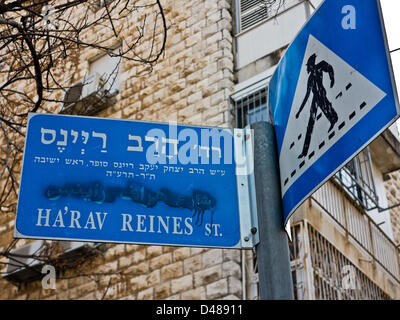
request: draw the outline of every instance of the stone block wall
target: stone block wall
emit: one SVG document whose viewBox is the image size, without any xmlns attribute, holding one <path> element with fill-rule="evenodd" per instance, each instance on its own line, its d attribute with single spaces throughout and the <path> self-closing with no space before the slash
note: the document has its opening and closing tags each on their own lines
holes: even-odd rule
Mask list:
<svg viewBox="0 0 400 320">
<path fill-rule="evenodd" d="M 388 202 L 388 206 L 396 205 L 396 204 L 400 203 L 400 171 L 395 172 L 388 175 L 389 179 L 385 181 L 385 186 Z M 393 230 L 393 234 L 394 242 L 398 245 L 400 245 L 400 206 L 390 210 L 390 214 L 391 222 Z"/>
<path fill-rule="evenodd" d="M 115 105 L 103 111 L 97 116 L 124 119 L 165 122 L 172 121 L 186 124 L 228 127 L 228 98 L 233 88 L 234 81 L 232 37 L 232 23 L 231 0 L 179 0 L 169 1 L 163 0 L 168 28 L 168 35 L 165 52 L 151 72 L 131 62 L 122 61 L 120 89 Z M 88 259 L 77 268 L 69 269 L 58 275 L 55 290 L 42 288 L 41 281 L 15 286 L 4 279 L 0 279 L 0 299 L 240 299 L 242 295 L 241 272 L 241 255 L 239 250 L 119 244 L 107 244 L 104 251 Z M 80 52 L 60 65 L 59 76 L 70 84 L 83 78 L 88 72 L 89 60 L 98 54 L 97 50 L 89 49 Z M 0 216 L 0 251 L 4 251 L 13 240 L 13 233 L 16 199 L 10 199 L 10 207 L 2 209 Z M 55 103 L 47 103 L 40 112 L 59 112 L 60 105 Z M 135 24 L 126 29 L 127 38 L 134 33 Z M 22 245 L 28 241 L 19 240 L 17 246 Z M 5 262 L 4 257 L 0 262 Z"/>
</svg>

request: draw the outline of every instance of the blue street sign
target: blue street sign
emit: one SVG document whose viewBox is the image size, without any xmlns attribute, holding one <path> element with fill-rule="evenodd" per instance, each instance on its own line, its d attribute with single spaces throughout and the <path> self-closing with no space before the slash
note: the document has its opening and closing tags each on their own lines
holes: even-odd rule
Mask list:
<svg viewBox="0 0 400 320">
<path fill-rule="evenodd" d="M 399 116 L 399 108 L 379 2 L 375 0 L 350 0 L 346 1 L 326 0 L 316 11 L 291 44 L 280 62 L 270 82 L 269 101 L 271 115 L 273 119 L 278 148 L 285 225 L 292 212 L 313 192 L 392 123 Z"/>
<path fill-rule="evenodd" d="M 229 129 L 206 128 L 133 121 L 41 114 L 30 114 L 28 125 L 15 230 L 15 237 L 84 241 L 156 244 L 215 247 L 241 247 L 241 243 L 236 170 L 233 153 L 233 132 Z"/>
</svg>

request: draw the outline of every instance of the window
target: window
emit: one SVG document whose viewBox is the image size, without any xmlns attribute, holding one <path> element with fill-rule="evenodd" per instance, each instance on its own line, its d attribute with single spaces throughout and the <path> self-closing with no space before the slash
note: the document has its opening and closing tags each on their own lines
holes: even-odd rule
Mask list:
<svg viewBox="0 0 400 320">
<path fill-rule="evenodd" d="M 371 160 L 369 148 L 368 147 L 346 164 L 334 177 L 335 181 L 339 183 L 358 204 L 366 210 L 371 210 L 378 207 L 378 197 L 377 195 L 373 176 Z"/>
<path fill-rule="evenodd" d="M 267 100 L 268 89 L 266 85 L 262 85 L 262 86 L 245 95 L 238 98 L 233 98 L 235 116 L 236 118 L 236 128 L 243 128 L 248 125 L 254 123 L 258 121 L 268 121 Z"/>
<path fill-rule="evenodd" d="M 264 0 L 236 0 L 236 6 L 238 9 L 238 32 L 243 31 L 260 22 L 267 19 L 269 16 L 270 6 L 272 1 Z"/>
<path fill-rule="evenodd" d="M 310 225 L 308 225 L 308 233 L 311 257 L 311 261 L 313 272 L 313 282 L 315 290 L 315 300 L 387 300 L 391 298 L 387 295 L 359 269 L 339 251 L 324 237 L 315 229 Z"/>
<path fill-rule="evenodd" d="M 89 63 L 89 69 L 86 77 L 65 90 L 64 96 L 60 113 L 64 114 L 83 115 L 94 115 L 111 106 L 115 103 L 115 96 L 119 93 L 120 71 L 120 65 L 121 59 L 118 55 L 119 47 L 110 54 L 103 55 L 93 60 Z"/>
<path fill-rule="evenodd" d="M 108 94 L 113 95 L 117 93 L 119 89 L 120 73 L 120 63 L 121 57 L 117 56 L 120 48 L 118 48 L 113 51 L 111 55 L 105 55 L 101 56 L 94 60 L 90 62 L 89 67 L 89 75 L 92 75 L 96 73 L 100 75 L 102 80 L 104 81 L 104 90 L 108 92 Z"/>
<path fill-rule="evenodd" d="M 43 278 L 42 268 L 46 264 L 50 264 L 55 268 L 57 272 L 71 268 L 75 268 L 84 262 L 89 258 L 103 251 L 106 247 L 90 242 L 58 241 L 36 240 L 20 247 L 11 249 L 10 247 L 4 252 L 4 256 L 9 259 L 4 261 L 5 270 L 2 274 L 3 278 L 17 285 L 38 280 Z"/>
<path fill-rule="evenodd" d="M 381 289 L 366 275 L 320 233 L 307 222 L 303 222 L 302 227 L 298 224 L 291 226 L 291 232 L 293 239 L 289 242 L 290 256 L 294 294 L 296 300 L 314 299 L 319 300 L 388 300 L 391 298 Z M 257 299 L 259 296 L 259 286 L 257 266 L 257 261 L 255 255 L 250 251 L 245 255 L 246 261 L 245 267 L 247 282 L 247 299 Z M 310 249 L 309 253 L 305 254 L 308 246 Z M 310 264 L 304 262 L 309 258 Z"/>
</svg>

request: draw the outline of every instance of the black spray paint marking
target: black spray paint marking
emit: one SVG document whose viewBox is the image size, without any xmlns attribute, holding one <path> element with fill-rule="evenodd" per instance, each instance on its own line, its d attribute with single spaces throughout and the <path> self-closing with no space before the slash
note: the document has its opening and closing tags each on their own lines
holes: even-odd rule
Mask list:
<svg viewBox="0 0 400 320">
<path fill-rule="evenodd" d="M 83 199 L 81 200 L 94 202 L 98 204 L 114 202 L 117 198 L 126 200 L 130 200 L 136 203 L 139 203 L 149 208 L 154 207 L 160 200 L 170 207 L 187 209 L 194 212 L 192 217 L 196 217 L 195 224 L 201 226 L 203 222 L 203 216 L 208 209 L 211 213 L 211 226 L 213 223 L 213 219 L 216 203 L 216 199 L 207 192 L 197 190 L 193 190 L 191 197 L 176 193 L 164 188 L 157 192 L 155 192 L 136 182 L 130 182 L 125 188 L 113 187 L 108 187 L 104 188 L 98 181 L 91 184 L 79 184 L 81 183 L 68 184 L 62 187 L 50 186 L 45 190 L 45 197 L 52 201 L 68 196 Z"/>
</svg>

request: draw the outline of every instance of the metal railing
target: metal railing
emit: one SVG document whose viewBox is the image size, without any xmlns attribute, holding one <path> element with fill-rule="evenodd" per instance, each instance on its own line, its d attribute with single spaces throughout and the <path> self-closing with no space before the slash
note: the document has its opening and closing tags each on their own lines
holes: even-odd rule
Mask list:
<svg viewBox="0 0 400 320">
<path fill-rule="evenodd" d="M 396 245 L 369 216 L 365 213 L 363 209 L 355 204 L 339 186 L 336 186 L 335 182 L 329 181 L 316 191 L 311 198 L 314 201 L 337 223 L 345 230 L 346 236 L 350 237 L 367 252 L 369 256 L 395 279 L 400 283 L 400 271 L 399 250 Z"/>
</svg>

